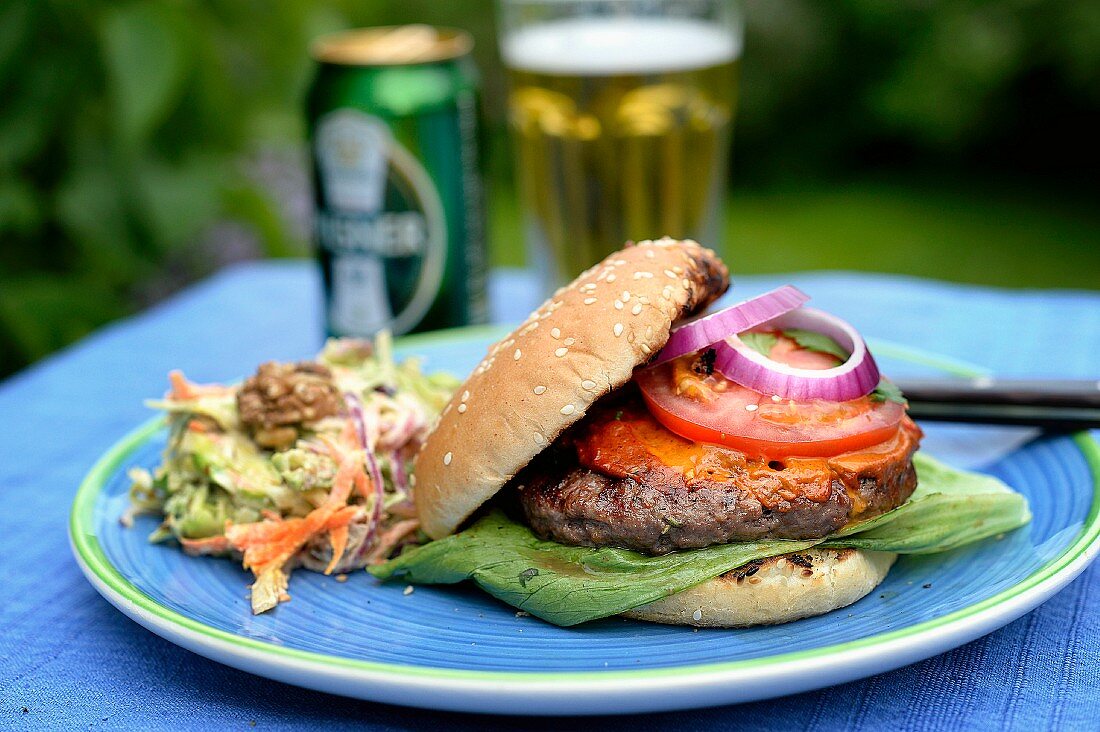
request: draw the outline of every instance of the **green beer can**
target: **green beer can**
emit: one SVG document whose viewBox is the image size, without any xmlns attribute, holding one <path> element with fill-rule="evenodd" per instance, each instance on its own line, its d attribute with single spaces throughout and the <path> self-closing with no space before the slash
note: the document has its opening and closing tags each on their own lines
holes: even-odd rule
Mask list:
<svg viewBox="0 0 1100 732">
<path fill-rule="evenodd" d="M 477 149 L 477 78 L 470 54 L 473 39 L 463 31 L 415 25 L 355 30 L 321 37 L 312 47 L 317 69 L 307 102 L 316 210 L 315 239 L 323 276 L 327 333 L 334 336 L 368 336 L 385 329 L 398 334 L 486 322 L 484 219 Z"/>
</svg>

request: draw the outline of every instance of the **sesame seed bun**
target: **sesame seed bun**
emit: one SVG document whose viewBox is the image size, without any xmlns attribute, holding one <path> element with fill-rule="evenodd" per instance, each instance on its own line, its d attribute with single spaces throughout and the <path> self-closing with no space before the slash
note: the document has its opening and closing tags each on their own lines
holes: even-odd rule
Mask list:
<svg viewBox="0 0 1100 732">
<path fill-rule="evenodd" d="M 492 496 L 560 434 L 583 417 L 590 404 L 629 381 L 635 367 L 650 360 L 667 342 L 672 324 L 705 308 L 728 289 L 728 271 L 714 252 L 692 241 L 663 240 L 644 241 L 612 254 L 553 295 L 514 331 L 494 346 L 448 404 L 415 462 L 417 508 L 423 530 L 434 539 L 452 533 L 467 517 Z"/>
<path fill-rule="evenodd" d="M 742 627 L 785 623 L 802 618 L 819 615 L 852 604 L 869 593 L 882 582 L 896 558 L 896 554 L 848 549 L 810 549 L 798 553 L 764 559 L 657 601 L 623 613 L 625 617 L 659 623 L 705 627 Z"/>
</svg>

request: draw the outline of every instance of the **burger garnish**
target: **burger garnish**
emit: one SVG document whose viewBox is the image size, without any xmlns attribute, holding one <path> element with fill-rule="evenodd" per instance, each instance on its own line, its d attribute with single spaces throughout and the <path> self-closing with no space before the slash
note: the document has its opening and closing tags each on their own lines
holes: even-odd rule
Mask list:
<svg viewBox="0 0 1100 732">
<path fill-rule="evenodd" d="M 942 551 L 1012 530 L 1030 520 L 1025 499 L 991 477 L 953 470 L 917 452 L 921 436 L 896 388 L 883 378 L 856 329 L 827 313 L 804 308 L 807 296 L 789 285 L 671 330 L 673 322 L 692 317 L 726 290 L 727 270 L 712 252 L 694 243 L 666 239 L 626 248 L 580 276 L 493 348 L 452 400 L 415 461 L 418 513 L 425 531 L 437 540 L 370 570 L 375 576 L 415 583 L 451 583 L 471 578 L 495 597 L 551 622 L 568 625 L 617 614 L 658 622 L 727 626 L 782 622 L 843 607 L 868 593 L 884 578 L 896 554 Z"/>
</svg>

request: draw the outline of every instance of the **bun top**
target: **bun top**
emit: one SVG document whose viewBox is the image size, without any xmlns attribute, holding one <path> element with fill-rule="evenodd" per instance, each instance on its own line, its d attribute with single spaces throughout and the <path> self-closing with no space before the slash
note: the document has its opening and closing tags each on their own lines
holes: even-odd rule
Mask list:
<svg viewBox="0 0 1100 732">
<path fill-rule="evenodd" d="M 439 420 L 416 459 L 414 468 L 416 504 L 423 530 L 434 539 L 449 534 L 565 430 L 582 418 L 590 404 L 631 379 L 634 368 L 650 360 L 667 342 L 673 322 L 703 309 L 728 288 L 728 270 L 714 252 L 694 242 L 668 239 L 644 241 L 614 253 L 559 290 L 501 342 L 496 343 L 443 410 Z"/>
</svg>

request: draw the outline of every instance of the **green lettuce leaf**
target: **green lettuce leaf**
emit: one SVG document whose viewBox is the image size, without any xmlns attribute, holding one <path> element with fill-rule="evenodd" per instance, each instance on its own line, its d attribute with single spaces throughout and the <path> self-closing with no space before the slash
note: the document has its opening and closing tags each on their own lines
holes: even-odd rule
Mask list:
<svg viewBox="0 0 1100 732">
<path fill-rule="evenodd" d="M 885 378 L 881 378 L 875 389 L 869 395 L 872 400 L 878 402 L 890 401 L 902 404 L 908 403 L 901 389 Z"/>
<path fill-rule="evenodd" d="M 702 550 L 650 556 L 623 549 L 573 547 L 539 539 L 525 526 L 509 519 L 503 512 L 493 511 L 462 533 L 419 547 L 369 571 L 380 579 L 396 578 L 415 584 L 450 584 L 472 579 L 485 591 L 506 603 L 558 625 L 567 626 L 619 613 L 673 594 L 756 559 L 813 547 L 816 541 L 778 541 L 721 545 Z"/>
<path fill-rule="evenodd" d="M 994 478 L 949 467 L 918 453 L 914 459 L 920 485 L 906 504 L 886 514 L 852 526 L 825 540 L 795 541 L 784 540 L 730 544 L 652 557 L 623 549 L 572 547 L 539 539 L 527 527 L 512 520 L 500 511 L 493 511 L 465 531 L 412 550 L 384 564 L 369 569 L 375 577 L 419 584 L 449 584 L 471 579 L 495 598 L 558 625 L 567 626 L 614 615 L 678 592 L 758 559 L 802 550 L 816 545 L 909 553 L 929 553 L 951 549 L 1017 528 L 1031 520 L 1025 499 Z"/>
<path fill-rule="evenodd" d="M 914 455 L 913 461 L 918 473 L 918 487 L 905 504 L 885 514 L 850 526 L 823 542 L 822 547 L 843 547 L 911 554 L 926 554 L 946 551 L 1017 528 L 1029 522 L 1031 517 L 1026 499 L 992 476 L 955 469 L 919 452 Z"/>
<path fill-rule="evenodd" d="M 762 332 L 746 332 L 739 335 L 743 343 L 744 343 L 766 357 L 769 357 L 771 350 L 778 342 L 778 338 L 775 334 Z"/>
<path fill-rule="evenodd" d="M 804 349 L 834 356 L 841 362 L 847 361 L 851 354 L 832 338 L 824 334 L 804 329 L 784 329 L 781 334 L 791 339 L 799 346 Z"/>
</svg>

